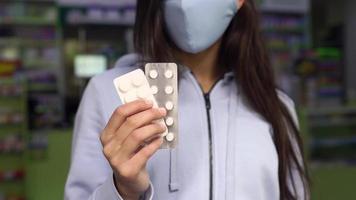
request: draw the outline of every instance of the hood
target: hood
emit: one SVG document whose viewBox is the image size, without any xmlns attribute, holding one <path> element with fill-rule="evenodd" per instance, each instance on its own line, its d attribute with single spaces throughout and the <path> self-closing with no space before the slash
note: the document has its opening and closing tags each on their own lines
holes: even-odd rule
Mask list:
<svg viewBox="0 0 356 200">
<path fill-rule="evenodd" d="M 128 54 L 121 57 L 116 63 L 114 68 L 132 67 L 137 67 L 139 58 L 139 55 L 134 53 L 130 54 Z"/>
</svg>

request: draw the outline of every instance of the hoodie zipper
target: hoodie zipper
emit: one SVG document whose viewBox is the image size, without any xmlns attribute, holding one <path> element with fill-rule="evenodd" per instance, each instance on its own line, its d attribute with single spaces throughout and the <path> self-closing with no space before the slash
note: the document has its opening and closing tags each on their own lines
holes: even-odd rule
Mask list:
<svg viewBox="0 0 356 200">
<path fill-rule="evenodd" d="M 218 81 L 217 80 L 206 94 L 200 84 L 195 80 L 197 80 L 194 75 L 195 74 L 191 73 L 192 76 L 191 76 L 193 83 L 197 83 L 196 84 L 201 91 L 202 92 L 205 103 L 205 107 L 207 115 L 208 130 L 209 150 L 209 200 L 213 200 L 213 175 L 213 150 L 212 135 L 211 116 L 210 112 L 211 110 L 211 101 L 210 96 L 212 92 L 215 87 L 219 82 L 222 78 L 219 78 Z"/>
<path fill-rule="evenodd" d="M 211 108 L 210 93 L 211 92 L 204 94 L 205 105 L 207 114 L 208 129 L 209 145 L 209 164 L 210 162 L 209 171 L 209 188 L 210 186 L 209 195 L 209 200 L 212 200 L 213 198 L 213 155 L 212 142 L 212 138 L 211 119 L 210 112 Z"/>
</svg>

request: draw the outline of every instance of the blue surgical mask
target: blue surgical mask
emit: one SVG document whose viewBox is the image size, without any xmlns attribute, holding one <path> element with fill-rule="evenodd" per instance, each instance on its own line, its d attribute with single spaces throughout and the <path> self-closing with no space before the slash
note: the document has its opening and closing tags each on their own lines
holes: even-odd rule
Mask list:
<svg viewBox="0 0 356 200">
<path fill-rule="evenodd" d="M 170 37 L 179 48 L 184 51 L 190 53 L 198 53 L 207 49 L 220 39 L 228 27 L 233 18 L 237 12 L 238 8 L 236 0 L 165 0 L 164 5 L 165 21 Z"/>
</svg>

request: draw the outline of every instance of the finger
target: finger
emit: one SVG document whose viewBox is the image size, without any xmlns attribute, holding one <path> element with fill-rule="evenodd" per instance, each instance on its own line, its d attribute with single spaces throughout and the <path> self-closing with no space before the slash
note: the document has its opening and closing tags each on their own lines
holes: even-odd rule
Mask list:
<svg viewBox="0 0 356 200">
<path fill-rule="evenodd" d="M 158 138 L 154 140 L 149 144 L 144 147 L 128 161 L 128 162 L 130 165 L 136 169 L 133 170 L 138 171 L 139 171 L 145 168 L 147 162 L 157 151 L 159 149 L 163 142 L 163 138 L 162 137 L 158 137 Z"/>
<path fill-rule="evenodd" d="M 121 150 L 127 155 L 131 155 L 131 156 L 136 153 L 139 149 L 141 147 L 146 143 L 151 141 L 152 139 L 156 137 L 160 137 L 161 134 L 165 132 L 166 128 L 166 126 L 159 123 L 153 123 L 148 125 L 147 125 L 133 131 L 125 140 L 122 145 L 122 149 Z"/>
<path fill-rule="evenodd" d="M 136 114 L 129 117 L 126 120 L 122 125 L 117 132 L 115 136 L 119 143 L 123 143 L 124 140 L 135 130 L 139 128 L 149 124 L 156 120 L 158 120 L 164 117 L 167 113 L 165 109 L 163 108 L 154 108 Z"/>
<path fill-rule="evenodd" d="M 137 100 L 123 105 L 119 107 L 114 111 L 105 128 L 102 135 L 102 141 L 104 144 L 107 143 L 110 138 L 114 135 L 116 131 L 122 124 L 126 119 L 128 117 L 135 114 L 146 110 L 152 108 L 153 104 L 151 101 Z"/>
<path fill-rule="evenodd" d="M 152 108 L 153 104 L 152 101 L 138 100 L 131 102 L 123 105 L 117 108 L 112 115 L 112 117 L 110 119 L 107 127 L 108 131 L 113 132 L 117 130 L 125 120 L 126 118 L 130 116 L 148 109 Z"/>
<path fill-rule="evenodd" d="M 104 146 L 103 151 L 103 152 L 106 158 L 112 166 L 117 166 L 123 163 L 129 159 L 129 157 L 122 154 L 121 148 L 122 148 L 120 144 L 117 144 L 116 140 L 111 140 Z"/>
</svg>

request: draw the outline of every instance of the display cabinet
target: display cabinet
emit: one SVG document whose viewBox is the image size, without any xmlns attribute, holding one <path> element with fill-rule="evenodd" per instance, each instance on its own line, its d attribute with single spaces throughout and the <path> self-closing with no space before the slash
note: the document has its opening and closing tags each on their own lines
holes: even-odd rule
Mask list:
<svg viewBox="0 0 356 200">
<path fill-rule="evenodd" d="M 25 157 L 25 153 L 27 145 L 28 132 L 27 115 L 27 88 L 25 84 L 25 80 L 22 78 L 11 79 L 5 78 L 0 78 L 0 164 L 0 200 L 25 200 L 25 180 L 26 174 Z"/>
</svg>

